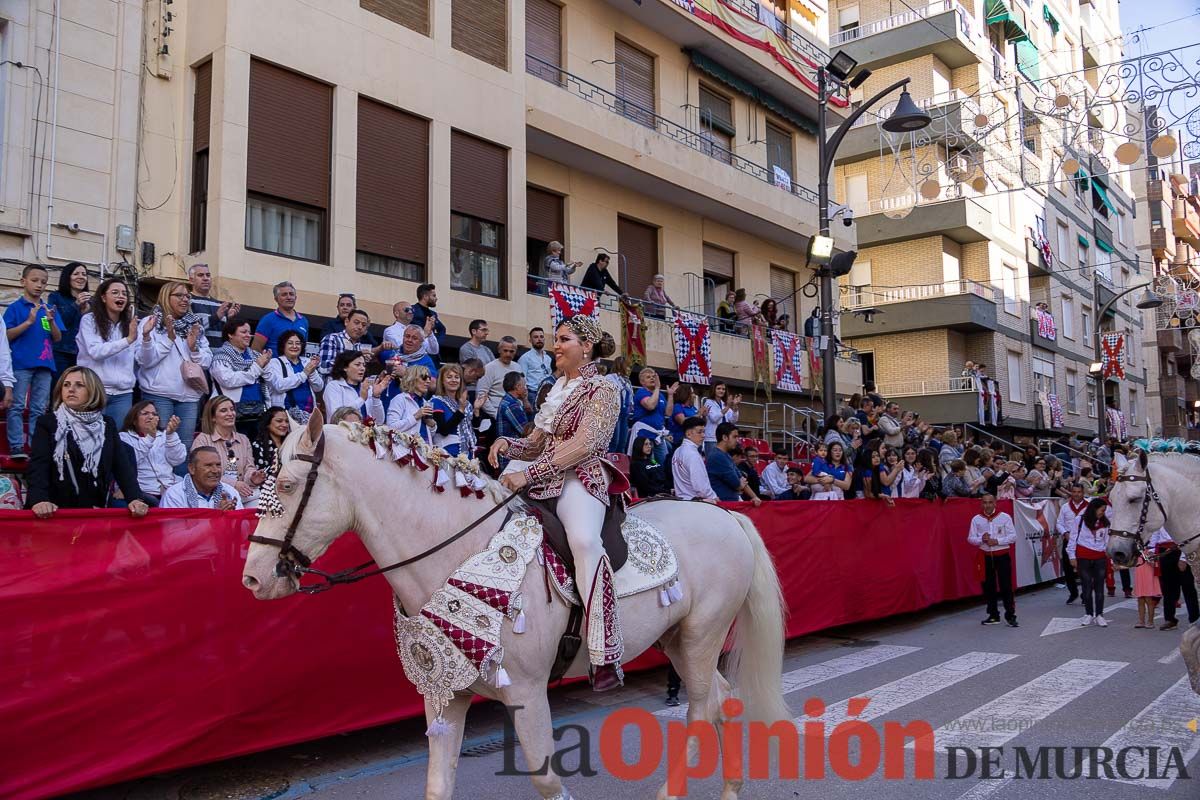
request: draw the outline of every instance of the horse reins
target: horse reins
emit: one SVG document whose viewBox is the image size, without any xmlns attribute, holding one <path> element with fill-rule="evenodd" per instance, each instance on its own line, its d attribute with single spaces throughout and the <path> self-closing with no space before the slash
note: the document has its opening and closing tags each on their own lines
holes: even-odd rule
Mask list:
<svg viewBox="0 0 1200 800">
<path fill-rule="evenodd" d="M 1166 522 L 1167 515 L 1160 497 L 1155 488 L 1147 466 L 1144 471 L 1145 475 L 1121 475 L 1117 477 L 1116 482 L 1145 483 L 1146 487 L 1142 500 L 1137 529 L 1133 532 L 1110 529 L 1110 536 L 1132 539 L 1135 543 L 1139 554 L 1146 562 L 1153 563 L 1159 559 L 1159 554 L 1149 552 L 1143 537 L 1151 501 L 1152 499 Z M 1200 533 L 1176 544 L 1181 551 L 1189 543 L 1200 538 Z"/>
<path fill-rule="evenodd" d="M 311 496 L 325 453 L 325 438 L 322 434 L 311 455 L 297 454 L 296 459 L 311 464 L 297 509 L 282 540 L 253 535 L 248 536 L 248 541 L 279 548 L 280 552 L 275 571 L 276 576 L 295 579 L 299 593 L 312 594 L 320 593 L 341 584 L 351 584 L 366 578 L 386 573 L 418 562 L 436 553 L 462 538 L 498 511 L 520 496 L 522 492 L 514 492 L 462 530 L 415 556 L 386 566 L 369 569 L 377 563 L 373 560 L 333 573 L 311 567 L 312 560 L 293 545 L 294 538 Z M 307 573 L 321 578 L 324 582 L 310 585 L 299 585 L 300 578 Z"/>
</svg>

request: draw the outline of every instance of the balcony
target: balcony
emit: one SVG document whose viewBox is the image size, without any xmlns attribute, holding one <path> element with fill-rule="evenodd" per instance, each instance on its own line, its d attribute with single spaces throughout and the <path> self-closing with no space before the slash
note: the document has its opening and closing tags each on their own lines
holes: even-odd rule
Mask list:
<svg viewBox="0 0 1200 800">
<path fill-rule="evenodd" d="M 1181 197 L 1174 197 L 1172 204 L 1173 231 L 1176 238 L 1184 240 L 1194 248 L 1200 248 L 1200 215 L 1189 199 Z"/>
<path fill-rule="evenodd" d="M 776 183 L 768 167 L 715 147 L 706 132 L 691 129 L 622 98 L 608 90 L 532 56 L 526 57 L 527 151 L 598 176 L 638 192 L 800 251 L 807 249 L 808 236 L 816 227 L 816 193 L 794 181 L 785 186 Z M 852 246 L 852 242 L 843 236 L 838 247 Z"/>
<path fill-rule="evenodd" d="M 917 101 L 918 105 L 932 116 L 930 125 L 917 134 L 916 141 L 918 148 L 933 142 L 945 143 L 951 149 L 965 148 L 979 143 L 975 119 L 981 110 L 977 102 L 964 91 L 956 89 L 948 93 Z M 890 149 L 886 142 L 899 138 L 905 149 L 908 149 L 908 137 L 884 133 L 879 125 L 893 113 L 895 107 L 894 103 L 876 108 L 856 121 L 839 147 L 836 159 L 838 164 L 879 156 Z"/>
<path fill-rule="evenodd" d="M 1044 277 L 1052 274 L 1054 267 L 1049 263 L 1035 241 L 1030 237 L 1026 237 L 1025 241 L 1026 259 L 1030 278 L 1039 277 Z M 1055 258 L 1058 258 L 1058 254 L 1053 254 Z"/>
<path fill-rule="evenodd" d="M 843 50 L 858 61 L 860 66 L 876 69 L 929 54 L 934 54 L 949 67 L 956 68 L 980 62 L 986 51 L 986 44 L 971 15 L 957 0 L 934 0 L 923 7 L 916 3 L 909 3 L 910 8 L 900 13 L 833 34 L 830 43 L 831 50 Z"/>
<path fill-rule="evenodd" d="M 877 246 L 897 241 L 935 235 L 946 236 L 960 243 L 987 241 L 992 237 L 991 213 L 979 203 L 967 196 L 960 184 L 943 188 L 937 198 L 929 199 L 913 192 L 872 200 L 854 209 L 857 216 L 857 241 L 859 247 Z"/>
<path fill-rule="evenodd" d="M 878 384 L 877 389 L 882 396 L 900 403 L 902 408 L 919 413 L 924 421 L 934 424 L 977 422 L 978 394 L 973 377 L 958 377 L 942 379 L 909 381 Z"/>
<path fill-rule="evenodd" d="M 1183 353 L 1188 346 L 1180 329 L 1176 328 L 1167 330 L 1158 330 L 1156 334 L 1156 342 L 1158 350 L 1162 353 L 1171 355 Z"/>
<path fill-rule="evenodd" d="M 861 314 L 844 314 L 841 321 L 842 336 L 847 339 L 933 329 L 950 329 L 966 333 L 994 331 L 999 327 L 998 308 L 1003 299 L 995 287 L 968 280 L 961 280 L 936 284 L 911 286 L 893 289 L 861 287 L 841 299 L 843 307 L 848 310 L 875 309 L 881 313 L 869 324 Z M 1018 312 L 1021 307 L 1019 303 L 1014 307 Z"/>
<path fill-rule="evenodd" d="M 753 84 L 777 96 L 792 99 L 801 111 L 815 121 L 818 113 L 815 68 L 827 64 L 830 57 L 823 42 L 814 34 L 790 27 L 776 16 L 773 6 L 760 4 L 757 0 L 709 0 L 702 5 L 684 0 L 646 0 L 633 6 L 626 0 L 607 0 L 623 15 L 632 15 L 637 21 L 688 50 L 698 51 Z M 717 26 L 726 26 L 754 40 L 748 43 L 733 37 Z M 847 104 L 835 102 L 828 107 L 832 115 L 844 114 Z M 772 52 L 780 49 L 785 51 L 776 56 Z"/>
<path fill-rule="evenodd" d="M 1158 227 L 1152 229 L 1150 233 L 1150 241 L 1153 257 L 1161 259 L 1173 259 L 1176 253 L 1176 241 L 1173 231 L 1169 232 L 1164 228 Z"/>
</svg>

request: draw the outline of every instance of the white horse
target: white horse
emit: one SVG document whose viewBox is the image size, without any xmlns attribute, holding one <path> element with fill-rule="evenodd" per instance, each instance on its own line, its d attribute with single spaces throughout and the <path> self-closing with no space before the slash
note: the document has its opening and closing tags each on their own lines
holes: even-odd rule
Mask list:
<svg viewBox="0 0 1200 800">
<path fill-rule="evenodd" d="M 745 705 L 744 720 L 771 723 L 791 719 L 782 695 L 783 599 L 772 560 L 750 519 L 706 503 L 663 502 L 638 505 L 631 512 L 657 527 L 675 548 L 684 599 L 661 608 L 656 590 L 633 595 L 618 601 L 627 662 L 659 642 L 684 680 L 689 696 L 688 722 L 722 720 L 721 703 L 735 694 Z M 354 530 L 378 566 L 407 560 L 450 538 L 495 507 L 508 492 L 490 481 L 484 498 L 431 492 L 429 472 L 378 460 L 370 450 L 352 439 L 349 428 L 325 426 L 318 410 L 305 428 L 292 432 L 280 450 L 281 468 L 276 483 L 283 514 L 260 519 L 255 536 L 282 542 L 289 527 L 295 527 L 292 552 L 316 560 L 343 531 Z M 540 768 L 555 751 L 546 685 L 561 635 L 568 625 L 569 608 L 556 596 L 554 602 L 525 602 L 526 632 L 515 636 L 510 622 L 503 627 L 504 667 L 512 684 L 499 689 L 481 680 L 453 699 L 441 715 L 451 726 L 451 734 L 431 736 L 425 798 L 443 800 L 452 797 L 465 717 L 473 692 L 523 710 L 512 719 L 530 770 Z M 396 596 L 409 613 L 422 607 L 464 560 L 482 551 L 502 526 L 502 511 L 427 559 L 385 574 Z M 282 548 L 254 542 L 247 555 L 242 584 L 259 599 L 276 599 L 295 593 L 299 582 L 278 567 Z M 541 798 L 570 798 L 559 777 L 551 772 L 531 778 Z M 535 561 L 527 569 L 522 590 L 525 598 L 547 597 L 541 569 Z M 735 633 L 725 677 L 716 668 L 731 625 Z M 587 674 L 586 643 L 567 675 Z M 741 780 L 727 780 L 720 800 L 736 800 Z M 438 711 L 426 702 L 426 715 L 432 725 Z M 658 798 L 668 797 L 665 783 Z"/>
<path fill-rule="evenodd" d="M 1153 532 L 1164 527 L 1192 564 L 1193 575 L 1200 589 L 1200 560 L 1195 557 L 1200 551 L 1200 449 L 1181 452 L 1149 452 L 1139 448 L 1137 456 L 1124 464 L 1109 495 L 1110 536 L 1106 553 L 1117 567 L 1126 567 L 1135 563 L 1140 549 L 1146 546 Z M 1185 631 L 1180 648 L 1188 670 L 1192 689 L 1200 695 L 1200 622 Z M 1183 443 L 1163 443 L 1169 447 L 1181 449 Z"/>
</svg>

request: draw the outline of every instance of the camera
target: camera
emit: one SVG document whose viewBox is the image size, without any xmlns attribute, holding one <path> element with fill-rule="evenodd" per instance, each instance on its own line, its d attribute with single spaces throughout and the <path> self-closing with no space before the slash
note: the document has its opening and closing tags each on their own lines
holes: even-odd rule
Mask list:
<svg viewBox="0 0 1200 800">
<path fill-rule="evenodd" d="M 852 227 L 855 222 L 853 209 L 846 207 L 843 214 L 843 224 L 847 227 Z"/>
</svg>

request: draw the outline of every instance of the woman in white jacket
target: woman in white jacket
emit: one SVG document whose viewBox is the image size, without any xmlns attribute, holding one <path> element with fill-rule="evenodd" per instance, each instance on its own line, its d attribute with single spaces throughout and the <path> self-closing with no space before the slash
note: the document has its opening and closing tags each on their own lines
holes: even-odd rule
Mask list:
<svg viewBox="0 0 1200 800">
<path fill-rule="evenodd" d="M 425 365 L 409 366 L 402 379 L 401 385 L 402 392 L 394 397 L 388 410 L 386 420 L 388 426 L 394 430 L 421 438 L 428 443 L 432 443 L 435 420 L 433 416 L 436 412 L 434 406 L 428 403 L 425 398 L 433 387 L 433 379 Z"/>
<path fill-rule="evenodd" d="M 344 407 L 353 408 L 364 418 L 371 417 L 377 421 L 385 418 L 385 411 L 380 397 L 390 381 L 390 375 L 384 372 L 372 386 L 365 383 L 366 363 L 363 353 L 352 350 L 342 351 L 335 359 L 330 375 L 331 380 L 325 387 L 323 400 L 326 419 L 332 419 L 338 410 Z"/>
<path fill-rule="evenodd" d="M 139 367 L 138 382 L 144 399 L 154 404 L 161 421 L 176 415 L 179 419 L 178 433 L 185 446 L 189 446 L 196 430 L 200 399 L 207 391 L 185 382 L 182 372 L 185 361 L 203 368 L 211 367 L 212 355 L 199 318 L 190 311 L 190 292 L 187 284 L 171 281 L 162 286 L 152 317 L 147 318 L 155 321 L 152 326 L 143 321 L 141 328 L 141 340 L 135 357 Z M 187 472 L 182 465 L 175 472 L 181 476 Z"/>
<path fill-rule="evenodd" d="M 149 401 L 141 401 L 132 408 L 125 418 L 119 438 L 131 451 L 137 467 L 137 475 L 140 488 L 152 506 L 157 506 L 164 491 L 181 479 L 172 470 L 187 461 L 188 451 L 176 431 L 180 421 L 178 417 L 170 417 L 163 431 L 158 430 L 160 419 L 154 405 Z"/>
<path fill-rule="evenodd" d="M 305 362 L 301 360 L 304 352 L 304 341 L 298 331 L 285 331 L 279 338 L 280 355 L 271 359 L 264 372 L 264 378 L 268 391 L 268 404 L 286 409 L 290 417 L 301 425 L 306 424 L 314 409 L 316 401 L 324 387 L 324 380 L 317 370 L 320 359 L 314 355 Z"/>
<path fill-rule="evenodd" d="M 135 363 L 139 328 L 135 323 L 126 285 L 120 278 L 110 278 L 100 283 L 95 296 L 99 302 L 93 302 L 94 311 L 82 316 L 77 337 L 78 352 L 77 363 L 93 370 L 101 380 L 108 397 L 104 412 L 119 428 L 123 425 L 132 405 L 133 389 L 136 379 Z M 142 326 L 149 331 L 155 325 L 153 318 L 148 318 Z"/>
</svg>

